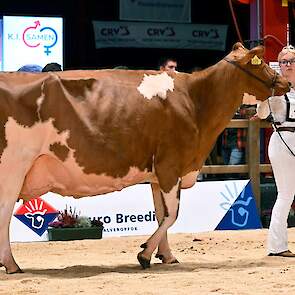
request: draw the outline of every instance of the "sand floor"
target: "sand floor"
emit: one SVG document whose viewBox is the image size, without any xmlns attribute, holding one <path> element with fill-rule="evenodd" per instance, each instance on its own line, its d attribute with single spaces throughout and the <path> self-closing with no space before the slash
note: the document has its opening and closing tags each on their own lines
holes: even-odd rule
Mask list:
<svg viewBox="0 0 295 295">
<path fill-rule="evenodd" d="M 4 268 L 0 268 L 0 295 L 15 294 L 110 294 L 114 295 L 135 294 L 158 294 L 162 295 L 175 294 L 236 294 L 240 295 L 251 294 L 256 295 L 295 294 L 295 258 L 266 257 L 265 244 L 267 229 L 250 231 L 217 231 L 208 233 L 192 234 L 170 234 L 169 239 L 174 254 L 181 263 L 176 265 L 163 265 L 153 257 L 151 269 L 142 270 L 136 259 L 136 255 L 140 250 L 139 245 L 148 238 L 142 236 L 136 237 L 106 238 L 99 240 L 90 240 L 63 242 L 17 243 L 12 244 L 14 256 L 25 273 L 12 275 L 5 274 Z M 295 251 L 295 227 L 289 230 L 290 249 Z"/>
</svg>

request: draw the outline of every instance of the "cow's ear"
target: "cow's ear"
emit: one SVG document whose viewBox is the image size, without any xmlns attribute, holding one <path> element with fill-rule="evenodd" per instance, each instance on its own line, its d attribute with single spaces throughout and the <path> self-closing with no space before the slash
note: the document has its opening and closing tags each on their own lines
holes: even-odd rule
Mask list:
<svg viewBox="0 0 295 295">
<path fill-rule="evenodd" d="M 259 65 L 262 63 L 262 59 L 264 54 L 264 47 L 262 46 L 257 46 L 248 51 L 244 56 L 238 59 L 238 62 L 243 65 L 250 63 L 253 65 Z"/>
<path fill-rule="evenodd" d="M 237 42 L 233 45 L 232 50 L 233 51 L 238 50 L 240 48 L 246 49 L 245 48 L 241 42 Z"/>
</svg>

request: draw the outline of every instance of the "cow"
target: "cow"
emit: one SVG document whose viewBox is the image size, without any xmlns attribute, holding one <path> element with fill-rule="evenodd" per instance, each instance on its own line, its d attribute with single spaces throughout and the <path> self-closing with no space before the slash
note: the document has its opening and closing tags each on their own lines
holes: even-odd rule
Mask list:
<svg viewBox="0 0 295 295">
<path fill-rule="evenodd" d="M 289 84 L 262 60 L 264 50 L 261 45 L 249 50 L 240 43 L 236 43 L 230 53 L 216 64 L 202 71 L 191 74 L 178 72 L 169 74 L 165 72 L 137 70 L 81 70 L 46 73 L 0 73 L 0 249 L 0 263 L 8 274 L 22 272 L 12 255 L 9 238 L 9 226 L 15 202 L 19 198 L 26 200 L 42 195 L 50 191 L 65 196 L 79 197 L 98 195 L 121 190 L 126 187 L 139 183 L 151 183 L 157 220 L 160 226 L 143 245 L 137 257 L 142 268 L 150 267 L 151 256 L 157 248 L 156 256 L 164 263 L 170 264 L 178 262 L 170 250 L 167 238 L 167 230 L 176 221 L 179 205 L 181 188 L 191 187 L 195 183 L 197 173 L 201 168 L 218 136 L 226 126 L 241 103 L 244 93 L 255 95 L 258 100 L 265 100 L 271 95 L 281 95 L 289 90 Z"/>
</svg>

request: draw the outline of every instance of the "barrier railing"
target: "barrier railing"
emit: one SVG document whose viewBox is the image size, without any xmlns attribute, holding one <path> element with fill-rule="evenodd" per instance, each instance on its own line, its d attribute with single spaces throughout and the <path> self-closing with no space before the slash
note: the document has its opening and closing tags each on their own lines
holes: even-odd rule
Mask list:
<svg viewBox="0 0 295 295">
<path fill-rule="evenodd" d="M 251 180 L 254 195 L 256 200 L 257 208 L 260 213 L 261 209 L 261 203 L 260 180 L 260 173 L 268 173 L 272 172 L 271 164 L 260 164 L 260 128 L 270 128 L 271 124 L 265 121 L 258 120 L 238 119 L 233 119 L 226 128 L 248 128 L 247 137 L 246 160 L 247 164 L 241 165 L 204 165 L 201 170 L 201 173 L 208 174 L 213 174 L 244 173 L 248 173 L 248 175 Z"/>
</svg>

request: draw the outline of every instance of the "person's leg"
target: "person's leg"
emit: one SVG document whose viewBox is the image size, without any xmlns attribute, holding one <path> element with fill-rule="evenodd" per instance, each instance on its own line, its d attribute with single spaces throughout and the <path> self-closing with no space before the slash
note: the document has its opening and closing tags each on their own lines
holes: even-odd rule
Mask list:
<svg viewBox="0 0 295 295">
<path fill-rule="evenodd" d="M 225 165 L 228 165 L 229 163 L 230 156 L 231 152 L 231 149 L 223 147 L 222 148 L 221 152 L 223 160 Z"/>
<path fill-rule="evenodd" d="M 237 148 L 233 148 L 231 151 L 229 160 L 228 164 L 231 165 L 238 165 L 242 163 L 243 157 L 243 151 Z"/>
<path fill-rule="evenodd" d="M 269 155 L 278 191 L 277 199 L 273 208 L 268 235 L 268 243 L 267 247 L 268 253 L 279 253 L 288 250 L 287 223 L 287 220 L 291 205 L 293 201 L 295 192 L 295 158 L 287 149 L 282 142 L 277 133 L 274 133 L 270 139 L 269 148 Z M 286 140 L 290 146 L 291 149 L 295 151 L 295 135 L 288 132 L 283 132 L 282 135 Z"/>
</svg>

